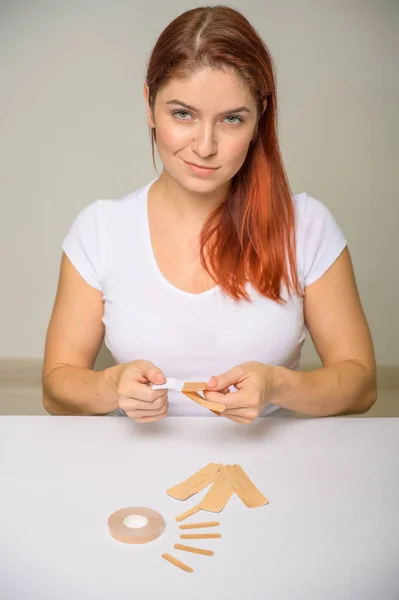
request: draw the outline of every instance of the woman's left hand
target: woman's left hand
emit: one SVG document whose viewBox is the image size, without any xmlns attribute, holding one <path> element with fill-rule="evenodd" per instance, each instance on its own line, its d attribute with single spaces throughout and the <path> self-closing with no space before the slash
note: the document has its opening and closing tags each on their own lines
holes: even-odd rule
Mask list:
<svg viewBox="0 0 399 600">
<path fill-rule="evenodd" d="M 207 385 L 209 389 L 204 391 L 204 395 L 207 400 L 223 404 L 226 408 L 222 415 L 229 419 L 240 423 L 247 424 L 251 423 L 262 413 L 265 408 L 271 401 L 275 386 L 275 371 L 276 367 L 256 362 L 248 362 L 233 368 L 227 372 L 216 377 L 211 377 Z M 234 386 L 238 392 L 227 393 L 229 386 Z"/>
</svg>

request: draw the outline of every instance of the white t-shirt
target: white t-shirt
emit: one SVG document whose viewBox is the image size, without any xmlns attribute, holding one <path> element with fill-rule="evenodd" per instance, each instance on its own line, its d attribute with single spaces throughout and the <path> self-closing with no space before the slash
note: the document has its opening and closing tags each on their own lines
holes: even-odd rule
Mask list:
<svg viewBox="0 0 399 600">
<path fill-rule="evenodd" d="M 239 364 L 252 361 L 298 369 L 306 331 L 302 299 L 296 295 L 289 298 L 286 304 L 281 305 L 258 294 L 252 287 L 248 286 L 251 301 L 236 301 L 222 294 L 219 287 L 195 295 L 174 287 L 160 272 L 152 250 L 147 213 L 147 195 L 153 181 L 119 200 L 98 200 L 85 208 L 78 214 L 63 243 L 63 250 L 82 277 L 91 287 L 102 291 L 104 304 L 105 343 L 117 364 L 140 359 L 151 361 L 162 370 L 165 376 L 186 381 L 207 381 L 211 375 L 219 375 Z M 347 244 L 344 236 L 328 209 L 319 201 L 305 193 L 293 196 L 296 219 L 297 257 L 299 280 L 303 288 L 319 279 L 338 257 Z M 211 412 L 194 403 L 180 393 L 169 390 L 169 415 L 177 416 L 188 415 L 213 416 Z M 268 415 L 279 408 L 269 405 L 263 414 Z"/>
</svg>

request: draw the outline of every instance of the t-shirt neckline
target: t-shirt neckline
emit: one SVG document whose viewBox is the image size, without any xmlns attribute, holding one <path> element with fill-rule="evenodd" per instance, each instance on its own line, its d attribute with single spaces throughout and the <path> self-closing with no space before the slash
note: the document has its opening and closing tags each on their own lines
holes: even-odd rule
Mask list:
<svg viewBox="0 0 399 600">
<path fill-rule="evenodd" d="M 150 188 L 157 179 L 154 179 L 145 187 L 143 192 L 144 196 L 143 208 L 144 216 L 144 226 L 145 240 L 151 265 L 156 275 L 164 285 L 176 293 L 184 296 L 188 298 L 202 298 L 214 295 L 220 290 L 220 286 L 218 285 L 199 293 L 194 293 L 183 290 L 177 287 L 173 284 L 164 276 L 160 270 L 153 251 L 150 230 L 148 212 L 148 197 Z"/>
</svg>

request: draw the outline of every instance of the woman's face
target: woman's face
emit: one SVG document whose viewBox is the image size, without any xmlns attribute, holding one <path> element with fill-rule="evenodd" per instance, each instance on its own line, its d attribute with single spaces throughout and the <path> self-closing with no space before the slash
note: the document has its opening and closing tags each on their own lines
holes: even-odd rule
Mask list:
<svg viewBox="0 0 399 600">
<path fill-rule="evenodd" d="M 148 101 L 148 87 L 144 86 L 150 127 L 156 127 L 156 134 L 158 154 L 166 170 L 184 187 L 195 192 L 211 193 L 220 186 L 231 180 L 244 163 L 257 124 L 257 105 L 256 100 L 246 84 L 240 81 L 233 72 L 204 69 L 185 79 L 172 80 L 159 90 L 152 115 Z M 213 170 L 203 170 L 191 167 L 189 163 Z"/>
</svg>

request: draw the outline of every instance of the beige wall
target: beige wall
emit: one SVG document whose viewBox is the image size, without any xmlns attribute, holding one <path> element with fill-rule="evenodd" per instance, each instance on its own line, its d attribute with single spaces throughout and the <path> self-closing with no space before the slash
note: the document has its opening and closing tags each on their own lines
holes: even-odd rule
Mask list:
<svg viewBox="0 0 399 600">
<path fill-rule="evenodd" d="M 171 18 L 200 3 L 187 1 L 139 0 L 107 0 L 71 2 L 1 0 L 0 5 L 0 192 L 1 211 L 0 232 L 1 280 L 0 305 L 0 357 L 40 357 L 56 287 L 62 239 L 78 210 L 99 197 L 118 197 L 154 178 L 142 94 L 144 65 L 156 37 Z M 305 191 L 322 200 L 333 212 L 348 238 L 364 306 L 371 324 L 379 364 L 399 364 L 399 282 L 397 229 L 399 224 L 398 145 L 399 82 L 397 64 L 399 53 L 399 3 L 395 0 L 269 0 L 244 0 L 231 4 L 242 10 L 262 35 L 276 60 L 279 86 L 281 144 L 293 192 Z M 315 354 L 309 344 L 305 351 L 305 361 L 313 361 Z"/>
</svg>

